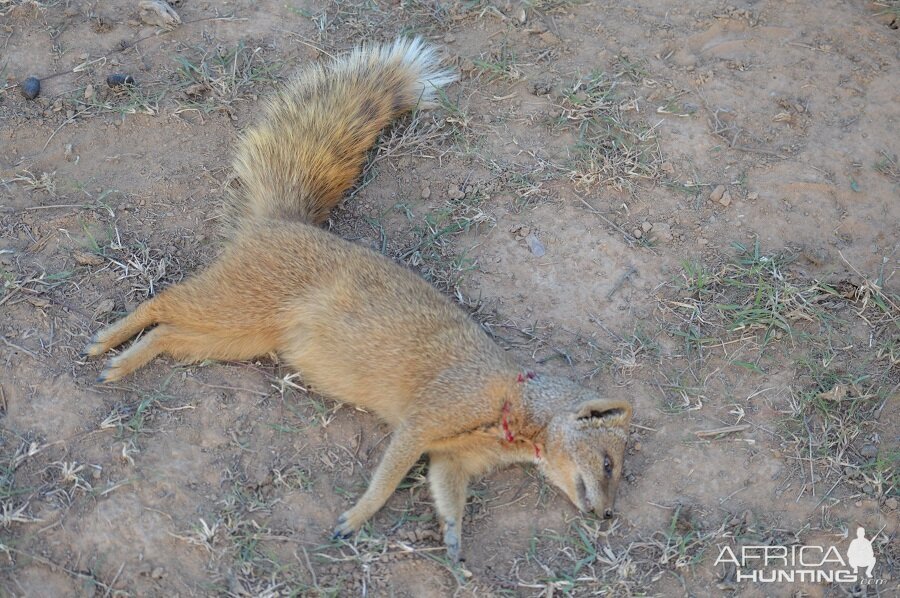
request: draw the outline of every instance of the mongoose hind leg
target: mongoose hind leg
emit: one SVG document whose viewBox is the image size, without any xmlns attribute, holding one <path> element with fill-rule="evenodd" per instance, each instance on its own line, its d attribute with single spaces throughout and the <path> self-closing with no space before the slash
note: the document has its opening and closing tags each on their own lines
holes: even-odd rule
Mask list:
<svg viewBox="0 0 900 598">
<path fill-rule="evenodd" d="M 469 473 L 460 460 L 450 455 L 442 453 L 432 453 L 430 457 L 428 476 L 432 496 L 443 527 L 443 539 L 448 551 L 448 556 L 455 562 L 460 562 L 462 528 L 462 524 L 467 493 L 467 488 L 470 478 Z"/>
<path fill-rule="evenodd" d="M 393 434 L 391 441 L 381 461 L 375 471 L 367 490 L 354 506 L 339 517 L 334 533 L 334 538 L 348 538 L 360 529 L 363 524 L 381 508 L 423 452 L 423 445 L 417 436 L 402 428 L 398 428 Z"/>
<path fill-rule="evenodd" d="M 120 345 L 151 325 L 157 323 L 157 308 L 165 294 L 163 293 L 142 303 L 130 314 L 104 329 L 96 333 L 82 352 L 83 355 L 92 356 L 98 356 Z"/>
<path fill-rule="evenodd" d="M 145 365 L 155 357 L 166 350 L 167 342 L 171 326 L 163 324 L 150 331 L 119 355 L 109 360 L 104 369 L 98 377 L 97 381 L 101 383 L 116 381 Z"/>
</svg>

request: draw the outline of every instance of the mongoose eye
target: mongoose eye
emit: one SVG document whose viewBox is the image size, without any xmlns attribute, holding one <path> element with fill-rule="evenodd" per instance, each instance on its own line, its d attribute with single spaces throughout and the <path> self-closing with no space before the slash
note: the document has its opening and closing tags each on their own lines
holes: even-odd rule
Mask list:
<svg viewBox="0 0 900 598">
<path fill-rule="evenodd" d="M 613 464 L 609 456 L 604 456 L 604 472 L 607 478 L 611 478 L 613 474 Z"/>
</svg>

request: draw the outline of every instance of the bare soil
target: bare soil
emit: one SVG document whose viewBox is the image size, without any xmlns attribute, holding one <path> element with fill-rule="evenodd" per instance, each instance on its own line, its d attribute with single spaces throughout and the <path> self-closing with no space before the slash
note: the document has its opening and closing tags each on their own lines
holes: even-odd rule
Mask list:
<svg viewBox="0 0 900 598">
<path fill-rule="evenodd" d="M 0 0 L 0 489 L 0 592 L 9 596 L 552 595 L 897 596 L 900 573 L 898 510 L 900 471 L 900 252 L 900 71 L 897 2 L 787 0 L 660 2 L 349 0 L 171 1 L 183 23 L 169 31 L 142 22 L 136 2 Z M 255 117 L 259 99 L 301 67 L 366 41 L 413 33 L 434 41 L 461 75 L 438 109 L 409 116 L 384 133 L 360 183 L 328 223 L 333 231 L 408 264 L 458 301 L 529 368 L 567 375 L 634 404 L 635 416 L 625 478 L 612 524 L 583 516 L 529 466 L 495 472 L 473 486 L 464 529 L 465 564 L 458 568 L 445 561 L 421 463 L 362 534 L 351 542 L 331 542 L 328 530 L 361 492 L 384 447 L 388 429 L 370 415 L 317 396 L 274 360 L 184 366 L 161 358 L 114 388 L 93 384 L 103 362 L 78 356 L 90 335 L 160 289 L 196 272 L 216 256 L 232 142 Z M 816 544 L 845 550 L 859 525 L 873 538 L 878 584 L 818 583 L 753 584 L 716 560 L 723 546 Z M 43 79 L 39 97 L 28 101 L 17 84 L 30 75 Z M 135 87 L 110 88 L 105 79 L 112 73 L 133 75 Z"/>
</svg>

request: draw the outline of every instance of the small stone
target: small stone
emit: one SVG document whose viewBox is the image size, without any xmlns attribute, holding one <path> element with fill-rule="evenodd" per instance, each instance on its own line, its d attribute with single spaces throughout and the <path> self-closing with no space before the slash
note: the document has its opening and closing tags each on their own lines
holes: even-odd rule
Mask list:
<svg viewBox="0 0 900 598">
<path fill-rule="evenodd" d="M 202 96 L 210 90 L 210 86 L 205 83 L 196 83 L 188 86 L 184 88 L 183 92 L 189 97 L 198 97 Z"/>
<path fill-rule="evenodd" d="M 750 200 L 753 201 L 758 199 L 760 195 L 756 192 L 750 192 L 747 197 L 749 201 Z"/>
<path fill-rule="evenodd" d="M 674 166 L 671 162 L 665 161 L 667 162 L 664 162 L 660 165 L 660 169 L 664 172 L 668 174 L 674 174 L 675 170 Z"/>
<path fill-rule="evenodd" d="M 101 265 L 105 262 L 102 257 L 95 254 L 83 251 L 75 251 L 73 255 L 76 262 L 80 265 L 87 265 L 94 266 Z"/>
<path fill-rule="evenodd" d="M 71 143 L 65 145 L 64 152 L 64 159 L 70 162 L 76 159 L 73 151 L 73 147 Z"/>
<path fill-rule="evenodd" d="M 89 59 L 90 58 L 90 54 L 86 52 L 84 52 L 79 54 L 79 59 L 83 61 L 85 61 Z"/>
<path fill-rule="evenodd" d="M 514 228 L 511 232 L 515 235 L 516 240 L 522 240 L 526 238 L 531 232 L 529 226 L 519 226 Z"/>
<path fill-rule="evenodd" d="M 549 45 L 553 45 L 559 42 L 559 38 L 553 33 L 549 31 L 540 34 L 539 38 L 544 44 Z"/>
<path fill-rule="evenodd" d="M 111 299 L 105 299 L 98 304 L 94 311 L 92 315 L 93 319 L 97 319 L 112 312 L 115 307 L 115 302 Z"/>
<path fill-rule="evenodd" d="M 718 200 L 719 204 L 724 207 L 728 207 L 732 200 L 729 192 L 726 190 L 723 194 Z"/>
<path fill-rule="evenodd" d="M 531 93 L 537 96 L 541 96 L 549 94 L 552 90 L 552 82 L 545 80 L 537 80 L 532 82 L 531 89 Z"/>
<path fill-rule="evenodd" d="M 421 193 L 421 198 L 426 200 L 430 198 L 431 194 L 431 192 L 430 187 L 425 186 L 427 187 L 422 188 Z"/>
<path fill-rule="evenodd" d="M 49 306 L 50 304 L 49 300 L 45 299 L 46 298 L 31 296 L 27 296 L 26 300 L 32 305 L 39 308 L 44 308 Z"/>
<path fill-rule="evenodd" d="M 94 97 L 95 93 L 94 87 L 92 84 L 88 84 L 85 88 L 84 95 L 85 100 L 89 101 Z"/>
<path fill-rule="evenodd" d="M 451 200 L 457 200 L 461 199 L 465 197 L 465 195 L 458 185 L 450 185 L 447 192 L 448 196 Z"/>
<path fill-rule="evenodd" d="M 643 231 L 639 228 L 635 228 L 632 232 L 632 234 L 635 238 L 640 239 L 643 235 Z"/>
<path fill-rule="evenodd" d="M 878 457 L 878 447 L 875 445 L 870 443 L 864 445 L 860 451 L 860 454 L 864 457 L 868 459 L 872 459 Z"/>
<path fill-rule="evenodd" d="M 176 28 L 182 22 L 180 17 L 174 9 L 168 4 L 162 0 L 143 0 L 139 3 L 140 15 L 140 19 L 144 24 L 161 27 L 170 30 Z"/>
<path fill-rule="evenodd" d="M 725 185 L 719 185 L 714 188 L 709 197 L 710 201 L 718 202 L 723 196 L 726 190 Z"/>
<path fill-rule="evenodd" d="M 108 76 L 106 80 L 108 86 L 112 88 L 118 87 L 135 85 L 135 80 L 133 76 L 126 74 L 115 73 Z"/>
<path fill-rule="evenodd" d="M 152 579 L 161 579 L 165 576 L 165 572 L 163 568 L 161 567 L 157 567 L 152 570 L 151 575 Z"/>
<path fill-rule="evenodd" d="M 452 43 L 456 41 L 456 39 L 454 35 L 450 33 L 448 33 L 444 36 L 443 41 L 446 43 Z"/>
<path fill-rule="evenodd" d="M 41 88 L 41 83 L 39 79 L 35 77 L 29 77 L 20 83 L 21 92 L 26 99 L 33 100 L 40 94 Z"/>
<path fill-rule="evenodd" d="M 898 499 L 893 497 L 891 498 L 886 500 L 885 502 L 885 506 L 890 509 L 893 510 L 897 510 L 898 506 Z"/>
<path fill-rule="evenodd" d="M 535 234 L 531 233 L 532 234 L 527 235 L 525 239 L 528 246 L 533 255 L 537 257 L 541 257 L 545 255 L 546 251 L 543 245 L 540 241 Z"/>
<path fill-rule="evenodd" d="M 672 240 L 673 236 L 670 223 L 664 222 L 658 222 L 653 224 L 653 228 L 655 235 L 663 240 L 668 241 Z"/>
<path fill-rule="evenodd" d="M 653 227 L 653 225 L 649 222 L 646 221 L 641 224 L 641 228 L 643 232 L 650 232 Z"/>
<path fill-rule="evenodd" d="M 639 441 L 638 441 L 634 443 L 633 448 L 635 452 L 640 452 L 642 448 L 642 443 Z"/>
<path fill-rule="evenodd" d="M 708 244 L 708 240 L 704 239 L 706 238 L 698 237 L 697 240 L 697 244 L 701 246 L 704 246 Z"/>
<path fill-rule="evenodd" d="M 527 14 L 525 8 L 520 8 L 517 15 L 517 20 L 518 20 L 520 24 L 522 24 L 526 23 L 527 19 Z"/>
<path fill-rule="evenodd" d="M 75 115 L 75 113 L 73 109 L 68 109 L 66 112 L 66 118 L 69 120 L 73 119 Z"/>
</svg>

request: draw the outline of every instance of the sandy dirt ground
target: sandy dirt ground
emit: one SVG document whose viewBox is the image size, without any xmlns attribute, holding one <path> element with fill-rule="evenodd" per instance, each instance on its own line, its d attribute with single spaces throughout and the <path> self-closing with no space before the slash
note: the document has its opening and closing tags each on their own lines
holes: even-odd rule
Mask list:
<svg viewBox="0 0 900 598">
<path fill-rule="evenodd" d="M 182 22 L 170 30 L 143 21 L 136 1 L 0 0 L 0 483 L 0 593 L 11 596 L 560 596 L 897 596 L 900 573 L 898 510 L 900 471 L 900 252 L 900 45 L 897 1 L 779 0 L 664 2 L 348 0 L 170 1 Z M 421 462 L 358 538 L 334 543 L 328 535 L 338 515 L 361 494 L 389 433 L 374 417 L 317 395 L 272 356 L 252 363 L 179 364 L 163 357 L 113 387 L 94 385 L 103 361 L 78 357 L 89 336 L 156 292 L 202 268 L 216 256 L 233 140 L 255 117 L 259 100 L 299 68 L 366 41 L 413 34 L 431 39 L 460 74 L 437 109 L 409 115 L 383 134 L 358 185 L 328 224 L 334 232 L 406 263 L 455 299 L 528 368 L 570 376 L 603 393 L 633 401 L 635 417 L 614 521 L 583 516 L 529 466 L 495 472 L 472 486 L 464 530 L 464 566 L 446 561 Z M 833 546 L 844 556 L 857 527 L 864 526 L 878 560 L 870 583 L 751 583 L 719 555 L 750 546 Z M 39 97 L 29 101 L 18 84 L 30 75 L 43 79 Z M 135 86 L 109 87 L 110 74 L 132 75 Z"/>
</svg>

